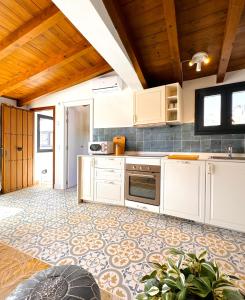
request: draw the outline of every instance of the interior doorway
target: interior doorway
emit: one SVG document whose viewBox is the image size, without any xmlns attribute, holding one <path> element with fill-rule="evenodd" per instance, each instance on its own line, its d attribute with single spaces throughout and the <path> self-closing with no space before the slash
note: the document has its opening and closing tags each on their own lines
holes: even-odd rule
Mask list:
<svg viewBox="0 0 245 300">
<path fill-rule="evenodd" d="M 49 187 L 54 187 L 55 181 L 55 107 L 45 107 L 41 108 L 34 108 L 34 122 L 35 126 L 34 143 L 34 182 L 39 185 Z"/>
<path fill-rule="evenodd" d="M 66 146 L 67 152 L 67 174 L 66 187 L 69 188 L 73 187 L 77 185 L 77 155 L 84 155 L 88 154 L 88 143 L 90 139 L 91 131 L 91 107 L 90 103 L 85 105 L 73 106 L 66 108 L 67 130 L 67 148 Z"/>
</svg>

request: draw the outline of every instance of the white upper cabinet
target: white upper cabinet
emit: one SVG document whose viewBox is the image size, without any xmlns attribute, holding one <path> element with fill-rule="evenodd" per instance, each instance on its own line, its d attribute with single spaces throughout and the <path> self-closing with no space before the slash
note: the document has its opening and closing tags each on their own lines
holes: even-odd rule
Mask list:
<svg viewBox="0 0 245 300">
<path fill-rule="evenodd" d="M 201 161 L 179 160 L 167 160 L 162 162 L 162 178 L 161 182 L 162 184 L 161 189 L 162 193 L 161 210 L 162 213 L 182 218 L 193 220 L 199 222 L 204 222 L 205 196 L 205 162 Z"/>
<path fill-rule="evenodd" d="M 135 93 L 134 102 L 134 125 L 138 126 L 142 125 L 161 124 L 180 124 L 182 121 L 182 91 L 181 87 L 179 83 L 175 83 L 145 90 Z"/>
<path fill-rule="evenodd" d="M 207 162 L 206 173 L 206 223 L 227 228 L 245 232 L 245 167 L 245 163 L 237 162 Z"/>
<path fill-rule="evenodd" d="M 160 87 L 148 89 L 135 93 L 134 104 L 134 125 L 145 125 L 150 124 L 165 123 L 165 86 Z"/>
</svg>

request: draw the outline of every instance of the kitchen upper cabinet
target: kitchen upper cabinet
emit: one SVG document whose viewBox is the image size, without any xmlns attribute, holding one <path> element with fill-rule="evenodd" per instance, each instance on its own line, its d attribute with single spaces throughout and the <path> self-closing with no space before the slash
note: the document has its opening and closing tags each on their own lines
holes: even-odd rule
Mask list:
<svg viewBox="0 0 245 300">
<path fill-rule="evenodd" d="M 77 162 L 78 164 L 78 173 L 77 171 L 78 176 L 78 180 L 79 184 L 78 189 L 78 199 L 80 203 L 83 200 L 89 200 L 89 201 L 93 200 L 94 180 L 94 157 L 84 156 L 80 157 L 79 156 Z"/>
<path fill-rule="evenodd" d="M 201 161 L 179 160 L 163 160 L 162 166 L 161 207 L 161 211 L 162 213 L 178 217 L 193 220 L 199 222 L 204 222 L 205 196 L 205 162 Z"/>
<path fill-rule="evenodd" d="M 148 89 L 135 93 L 134 104 L 134 125 L 146 125 L 162 123 L 164 124 L 166 119 L 165 118 L 165 86 L 160 87 Z"/>
<path fill-rule="evenodd" d="M 106 93 L 94 96 L 94 128 L 106 128 L 129 127 L 133 126 L 133 92 L 129 89 L 125 89 L 119 92 Z"/>
<path fill-rule="evenodd" d="M 207 162 L 206 181 L 206 223 L 245 232 L 245 214 L 244 216 L 245 208 L 245 163 L 239 162 L 218 162 Z"/>
</svg>

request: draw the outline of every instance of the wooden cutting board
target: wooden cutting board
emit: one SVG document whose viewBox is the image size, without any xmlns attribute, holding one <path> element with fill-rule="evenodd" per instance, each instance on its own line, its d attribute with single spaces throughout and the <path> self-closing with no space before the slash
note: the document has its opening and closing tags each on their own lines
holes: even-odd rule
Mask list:
<svg viewBox="0 0 245 300">
<path fill-rule="evenodd" d="M 116 155 L 120 155 L 124 154 L 125 150 L 125 140 L 126 140 L 125 136 L 116 136 L 113 138 L 114 148 L 114 152 Z M 117 148 L 117 152 L 116 150 Z M 117 145 L 119 146 L 116 146 Z"/>
<path fill-rule="evenodd" d="M 199 159 L 199 155 L 186 155 L 182 154 L 184 155 L 178 154 L 180 155 L 176 154 L 172 154 L 174 155 L 168 155 L 168 159 L 172 159 L 187 160 L 197 160 Z"/>
</svg>

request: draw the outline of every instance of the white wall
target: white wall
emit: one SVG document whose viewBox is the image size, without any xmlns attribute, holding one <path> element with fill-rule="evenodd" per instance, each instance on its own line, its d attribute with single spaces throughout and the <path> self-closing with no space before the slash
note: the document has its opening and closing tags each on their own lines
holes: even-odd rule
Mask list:
<svg viewBox="0 0 245 300">
<path fill-rule="evenodd" d="M 183 91 L 182 89 L 183 95 L 184 118 L 184 123 L 189 123 L 194 122 L 195 102 L 195 89 L 197 89 L 226 84 L 237 82 L 245 81 L 245 69 L 241 70 L 227 73 L 224 82 L 219 84 L 216 83 L 216 75 L 210 76 L 205 77 L 193 80 L 185 81 L 183 83 Z"/>
<path fill-rule="evenodd" d="M 94 128 L 103 128 L 124 127 L 128 127 L 133 126 L 133 92 L 130 88 L 126 88 L 121 91 L 111 92 L 112 93 L 99 94 L 94 96 Z"/>
</svg>

